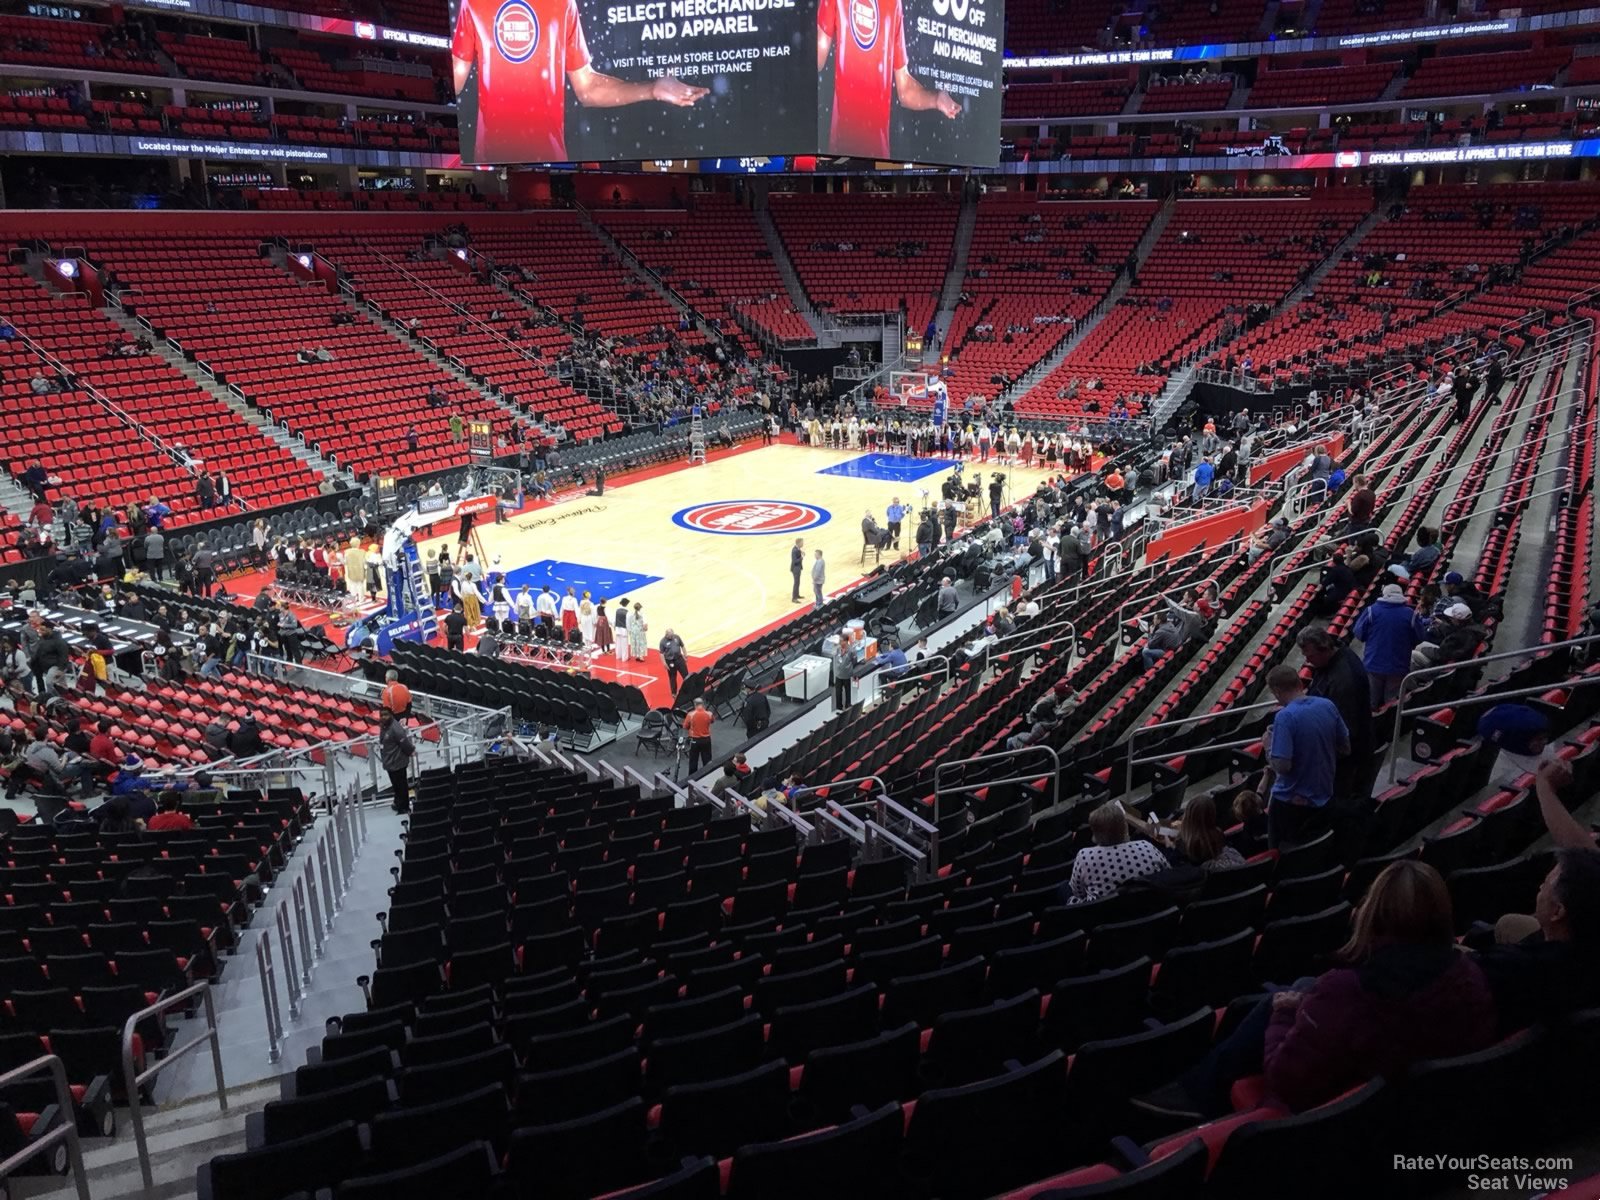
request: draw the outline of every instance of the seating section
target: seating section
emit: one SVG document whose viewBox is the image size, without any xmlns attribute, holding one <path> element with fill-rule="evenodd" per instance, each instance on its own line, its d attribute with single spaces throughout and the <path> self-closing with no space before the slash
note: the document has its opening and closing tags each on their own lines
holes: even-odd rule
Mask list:
<svg viewBox="0 0 1600 1200">
<path fill-rule="evenodd" d="M 1316 33 L 1327 35 L 1385 31 L 1426 24 L 1430 11 L 1427 0 L 1326 0 L 1319 10 Z"/>
<path fill-rule="evenodd" d="M 1225 108 L 1232 93 L 1235 81 L 1232 75 L 1220 76 L 1202 73 L 1193 83 L 1179 76 L 1169 79 L 1155 75 L 1151 76 L 1141 97 L 1138 111 L 1142 113 L 1183 112 L 1201 112 Z"/>
<path fill-rule="evenodd" d="M 1290 68 L 1272 64 L 1271 59 L 1264 59 L 1255 84 L 1250 90 L 1246 103 L 1247 108 L 1292 107 L 1325 107 L 1329 105 L 1377 100 L 1399 71 L 1397 63 L 1375 63 L 1353 66 L 1338 65 L 1301 68 Z"/>
<path fill-rule="evenodd" d="M 1084 3 L 1063 3 L 1059 0 L 1015 0 L 1006 6 L 1005 45 L 1012 54 L 1048 53 L 1104 44 L 1109 44 L 1113 29 L 1125 39 L 1139 23 L 1140 13 L 1125 12 L 1125 6 L 1112 0 L 1088 0 Z"/>
<path fill-rule="evenodd" d="M 905 312 L 908 330 L 921 331 L 934 315 L 949 266 L 958 212 L 954 196 L 803 195 L 783 193 L 770 196 L 771 216 L 808 297 L 816 307 L 841 314 Z"/>
<path fill-rule="evenodd" d="M 1549 84 L 1571 59 L 1571 49 L 1564 47 L 1545 48 L 1491 53 L 1441 53 L 1425 60 L 1401 89 L 1400 96 L 1408 99 L 1531 89 L 1538 85 Z"/>
<path fill-rule="evenodd" d="M 218 980 L 262 892 L 286 866 L 312 817 L 299 789 L 274 789 L 267 795 L 236 787 L 224 797 L 213 791 L 191 790 L 180 803 L 197 827 L 191 832 L 154 835 L 97 833 L 92 824 L 29 823 L 7 830 L 0 843 L 0 1057 L 0 1069 L 9 1070 L 48 1053 L 62 1058 L 72 1094 L 72 1119 L 82 1135 L 102 1138 L 117 1127 L 113 1107 L 129 1103 L 122 1075 L 122 1027 L 132 1014 L 198 980 Z M 139 1022 L 133 1041 L 135 1067 L 143 1071 L 177 1046 L 180 1010 Z M 7 1111 L 38 1112 L 54 1101 L 47 1079 L 6 1087 Z"/>
<path fill-rule="evenodd" d="M 0 13 L 0 58 L 7 62 L 43 67 L 136 74 L 163 75 L 164 69 L 120 22 L 114 25 L 79 19 L 60 20 Z"/>
<path fill-rule="evenodd" d="M 1492 328 L 1522 316 L 1532 304 L 1562 304 L 1575 290 L 1570 272 L 1590 260 L 1592 234 L 1575 245 L 1569 271 L 1517 281 L 1509 277 L 1533 246 L 1564 226 L 1591 223 L 1598 197 L 1592 184 L 1548 184 L 1494 187 L 1441 186 L 1413 193 L 1402 215 L 1379 223 L 1323 278 L 1314 299 L 1251 330 L 1215 353 L 1211 364 L 1234 372 L 1248 356 L 1252 374 L 1285 382 L 1306 379 L 1313 364 L 1326 370 L 1358 369 L 1439 337 Z"/>
<path fill-rule="evenodd" d="M 258 84 L 274 80 L 262 56 L 244 40 L 223 36 L 162 33 L 156 35 L 161 48 L 188 76 L 244 84 Z"/>
<path fill-rule="evenodd" d="M 1015 378 L 1050 354 L 1102 301 L 1156 211 L 1156 203 L 1141 200 L 1107 204 L 1039 202 L 1033 198 L 991 194 L 980 201 L 963 284 L 963 296 L 944 341 L 951 369 L 946 372 L 949 391 L 958 403 L 973 395 L 991 399 L 1004 385 L 996 376 Z"/>
<path fill-rule="evenodd" d="M 60 482 L 53 487 L 53 500 L 69 496 L 81 503 L 146 504 L 156 494 L 174 510 L 171 520 L 176 525 L 218 514 L 199 510 L 193 473 L 150 439 L 173 451 L 184 450 L 211 471 L 226 470 L 235 493 L 252 508 L 309 500 L 319 494 L 320 476 L 246 423 L 239 415 L 152 353 L 126 357 L 109 350 L 133 341 L 120 325 L 86 305 L 83 293 L 56 296 L 12 266 L 0 274 L 5 315 L 15 328 L 65 367 L 79 385 L 64 395 L 35 393 L 33 378 L 54 379 L 56 372 L 19 340 L 4 341 L 6 409 L 20 419 L 6 422 L 4 460 L 13 478 L 36 458 Z"/>
<path fill-rule="evenodd" d="M 438 55 L 428 54 L 426 62 L 398 64 L 357 56 L 349 42 L 330 44 L 303 40 L 297 47 L 271 49 L 272 59 L 291 74 L 300 85 L 311 91 L 372 96 L 386 99 L 438 104 L 448 93 L 447 69 Z"/>
<path fill-rule="evenodd" d="M 1007 86 L 1003 104 L 1003 117 L 1008 118 L 1037 117 L 1079 117 L 1120 113 L 1134 88 L 1134 82 L 1127 71 L 1110 73 L 1105 79 L 1057 83 L 1028 82 L 1018 81 Z"/>
<path fill-rule="evenodd" d="M 74 700 L 78 710 L 95 718 L 108 717 L 114 722 L 113 735 L 120 747 L 153 762 L 195 766 L 230 756 L 207 745 L 204 734 L 210 723 L 220 721 L 230 733 L 237 730 L 240 717 L 256 716 L 265 750 L 301 751 L 325 743 L 350 741 L 376 733 L 379 713 L 375 704 L 299 687 L 234 670 L 214 679 L 198 678 L 181 683 L 150 679 L 142 690 L 107 688 L 99 695 L 81 695 Z M 437 741 L 438 732 L 428 729 L 421 736 Z"/>
<path fill-rule="evenodd" d="M 687 209 L 640 211 L 621 210 L 598 212 L 595 216 L 604 229 L 658 276 L 703 318 L 725 333 L 738 333 L 737 317 L 743 314 L 775 338 L 803 340 L 812 336 L 811 328 L 793 308 L 786 287 L 752 213 L 726 193 L 698 193 Z"/>
<path fill-rule="evenodd" d="M 441 352 L 457 360 L 501 393 L 502 398 L 545 420 L 563 425 L 574 439 L 587 440 L 622 429 L 622 422 L 556 376 L 554 361 L 571 343 L 561 326 L 545 323 L 532 328 L 534 314 L 505 292 L 462 268 L 458 260 L 425 254 L 422 231 L 403 232 L 318 236 L 314 245 L 323 256 L 354 277 L 361 296 L 399 326 L 418 320 L 420 334 Z"/>
<path fill-rule="evenodd" d="M 1110 413 L 1117 397 L 1131 398 L 1129 408 L 1136 417 L 1150 397 L 1160 394 L 1173 367 L 1198 353 L 1230 321 L 1242 324 L 1242 310 L 1250 304 L 1275 304 L 1366 215 L 1371 198 L 1351 193 L 1336 193 L 1311 200 L 1213 202 L 1199 200 L 1179 201 L 1133 287 L 1056 368 L 1017 402 L 1020 412 L 1074 415 Z"/>
<path fill-rule="evenodd" d="M 340 325 L 333 318 L 351 311 L 342 299 L 296 279 L 258 252 L 259 239 L 236 233 L 178 237 L 131 235 L 90 240 L 90 256 L 109 267 L 126 290 L 124 301 L 161 334 L 176 339 L 247 400 L 361 477 L 379 469 L 407 475 L 467 462 L 466 444 L 449 439 L 449 413 L 490 421 L 498 437 L 510 430 L 507 412 L 362 316 Z M 298 352 L 326 348 L 332 361 L 302 363 Z M 417 451 L 409 450 L 404 435 L 413 425 L 420 435 Z M 431 388 L 446 397 L 445 405 L 431 408 L 425 400 Z"/>
</svg>

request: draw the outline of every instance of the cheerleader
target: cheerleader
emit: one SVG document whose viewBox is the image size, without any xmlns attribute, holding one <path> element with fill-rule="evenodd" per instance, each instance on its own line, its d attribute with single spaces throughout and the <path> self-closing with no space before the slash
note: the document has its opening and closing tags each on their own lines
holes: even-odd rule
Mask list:
<svg viewBox="0 0 1600 1200">
<path fill-rule="evenodd" d="M 596 626 L 596 610 L 591 598 L 591 593 L 586 590 L 578 607 L 578 624 L 583 641 L 585 645 L 594 645 Z"/>
<path fill-rule="evenodd" d="M 574 589 L 569 586 L 561 600 L 559 609 L 563 640 L 570 640 L 570 635 L 578 626 L 578 604 Z"/>
<path fill-rule="evenodd" d="M 595 609 L 594 643 L 600 653 L 609 653 L 613 650 L 614 640 L 613 632 L 606 613 L 606 598 L 602 597 Z"/>
</svg>

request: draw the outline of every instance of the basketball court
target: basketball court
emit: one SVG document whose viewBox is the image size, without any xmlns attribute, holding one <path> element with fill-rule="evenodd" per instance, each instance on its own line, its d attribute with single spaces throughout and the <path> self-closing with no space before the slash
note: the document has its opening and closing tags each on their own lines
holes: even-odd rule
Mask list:
<svg viewBox="0 0 1600 1200">
<path fill-rule="evenodd" d="M 643 607 L 653 648 L 669 626 L 681 636 L 691 657 L 707 658 L 812 602 L 810 569 L 815 549 L 824 551 L 828 594 L 843 590 L 873 569 L 876 559 L 862 556 L 861 519 L 869 509 L 883 525 L 887 507 L 896 497 L 913 511 L 903 527 L 900 550 L 884 552 L 885 564 L 915 550 L 916 511 L 939 498 L 939 485 L 953 466 L 952 460 L 908 457 L 884 451 L 828 450 L 782 444 L 711 453 L 707 464 L 639 476 L 608 487 L 603 497 L 581 495 L 527 510 L 499 525 L 481 523 L 476 530 L 491 566 L 497 556 L 514 590 L 526 582 L 535 595 L 546 584 L 559 596 L 569 587 L 608 600 L 612 614 L 620 598 Z M 1011 498 L 1028 494 L 1048 474 L 1047 470 L 968 462 L 965 476 L 988 485 L 990 471 L 1010 475 Z M 796 537 L 805 538 L 806 565 L 800 606 L 791 600 L 790 550 Z M 453 532 L 421 542 L 423 550 L 456 544 Z"/>
</svg>

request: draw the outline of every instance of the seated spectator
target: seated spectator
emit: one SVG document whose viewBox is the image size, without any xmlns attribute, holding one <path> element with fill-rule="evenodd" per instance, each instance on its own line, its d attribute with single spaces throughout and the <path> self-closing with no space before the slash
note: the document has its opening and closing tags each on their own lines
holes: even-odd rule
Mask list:
<svg viewBox="0 0 1600 1200">
<path fill-rule="evenodd" d="M 1149 633 L 1144 647 L 1140 652 L 1142 664 L 1145 670 L 1153 669 L 1163 658 L 1181 645 L 1184 640 L 1181 619 L 1176 612 L 1169 612 Z"/>
<path fill-rule="evenodd" d="M 1403 563 L 1409 573 L 1417 573 L 1433 565 L 1442 554 L 1442 548 L 1438 543 L 1438 531 L 1431 527 L 1423 526 L 1418 530 L 1416 547 Z"/>
<path fill-rule="evenodd" d="M 1129 838 L 1128 816 L 1118 801 L 1107 801 L 1090 814 L 1088 824 L 1094 843 L 1080 850 L 1074 860 L 1071 876 L 1065 888 L 1067 902 L 1093 901 L 1111 895 L 1124 883 L 1164 870 L 1170 865 L 1166 856 L 1150 841 Z"/>
<path fill-rule="evenodd" d="M 1289 534 L 1289 523 L 1287 518 L 1280 515 L 1254 534 L 1247 549 L 1247 561 L 1254 564 L 1262 555 L 1274 553 L 1287 541 Z"/>
<path fill-rule="evenodd" d="M 1322 571 L 1317 593 L 1312 602 L 1311 611 L 1313 616 L 1330 616 L 1337 612 L 1347 597 L 1357 587 L 1355 576 L 1347 564 L 1343 553 L 1336 551 Z"/>
<path fill-rule="evenodd" d="M 1228 843 L 1247 858 L 1268 848 L 1268 819 L 1260 794 L 1249 788 L 1239 791 L 1235 796 L 1230 810 L 1235 826 L 1227 832 Z"/>
<path fill-rule="evenodd" d="M 1476 732 L 1485 744 L 1497 751 L 1490 782 L 1500 786 L 1513 786 L 1522 776 L 1536 772 L 1553 756 L 1549 746 L 1550 721 L 1545 713 L 1528 705 L 1519 703 L 1506 703 L 1492 706 L 1479 717 Z"/>
<path fill-rule="evenodd" d="M 1490 1044 L 1495 1038 L 1495 1008 L 1486 971 L 1455 947 L 1451 896 L 1437 870 L 1411 858 L 1389 864 L 1375 879 L 1354 916 L 1352 936 L 1336 956 L 1344 964 L 1318 977 L 1305 977 L 1263 999 L 1203 1060 L 1174 1083 L 1134 1102 L 1142 1110 L 1195 1121 L 1230 1113 L 1229 1093 L 1235 1081 L 1264 1073 L 1269 1100 L 1302 1112 L 1376 1076 L 1394 1077 L 1419 1060 L 1469 1053 Z"/>
<path fill-rule="evenodd" d="M 1472 610 L 1462 603 L 1452 603 L 1445 608 L 1444 612 L 1428 623 L 1423 635 L 1424 639 L 1413 650 L 1411 656 L 1411 670 L 1421 670 L 1429 667 L 1467 661 L 1475 657 L 1487 634 L 1485 628 L 1472 622 Z"/>
<path fill-rule="evenodd" d="M 195 823 L 191 817 L 179 810 L 181 795 L 174 791 L 166 791 L 161 793 L 158 799 L 158 813 L 150 818 L 146 825 L 147 830 L 151 832 L 181 832 L 190 831 L 196 828 Z"/>
<path fill-rule="evenodd" d="M 1228 843 L 1226 836 L 1218 823 L 1215 801 L 1209 794 L 1200 794 L 1189 799 L 1185 804 L 1178 824 L 1176 848 L 1184 860 L 1205 870 L 1222 869 L 1245 865 L 1245 856 Z"/>
<path fill-rule="evenodd" d="M 1536 793 L 1543 820 L 1556 846 L 1555 863 L 1539 888 L 1533 913 L 1505 915 L 1495 926 L 1496 945 L 1477 954 L 1477 962 L 1487 974 L 1495 999 L 1501 1032 L 1510 1032 L 1600 1004 L 1600 855 L 1591 832 L 1570 814 L 1557 793 L 1572 782 L 1564 763 L 1553 762 L 1542 765 L 1536 779 Z"/>
</svg>

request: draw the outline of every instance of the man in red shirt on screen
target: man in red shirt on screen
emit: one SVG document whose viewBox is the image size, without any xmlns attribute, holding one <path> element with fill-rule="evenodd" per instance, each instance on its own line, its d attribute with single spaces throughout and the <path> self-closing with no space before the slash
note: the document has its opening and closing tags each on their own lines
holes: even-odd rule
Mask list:
<svg viewBox="0 0 1600 1200">
<path fill-rule="evenodd" d="M 473 162 L 560 162 L 568 159 L 564 133 L 565 83 L 570 83 L 580 103 L 589 107 L 617 107 L 653 100 L 680 107 L 692 106 L 709 91 L 668 75 L 635 84 L 593 70 L 576 0 L 461 0 L 451 46 L 454 87 L 459 98 L 467 87 L 472 67 L 477 66 L 477 113 Z"/>
<path fill-rule="evenodd" d="M 903 107 L 914 112 L 935 109 L 951 120 L 961 113 L 962 105 L 943 90 L 926 88 L 909 72 L 901 0 L 818 0 L 818 71 L 824 70 L 831 52 L 834 57 L 834 92 L 831 135 L 825 152 L 871 159 L 890 158 L 890 90 Z"/>
</svg>

